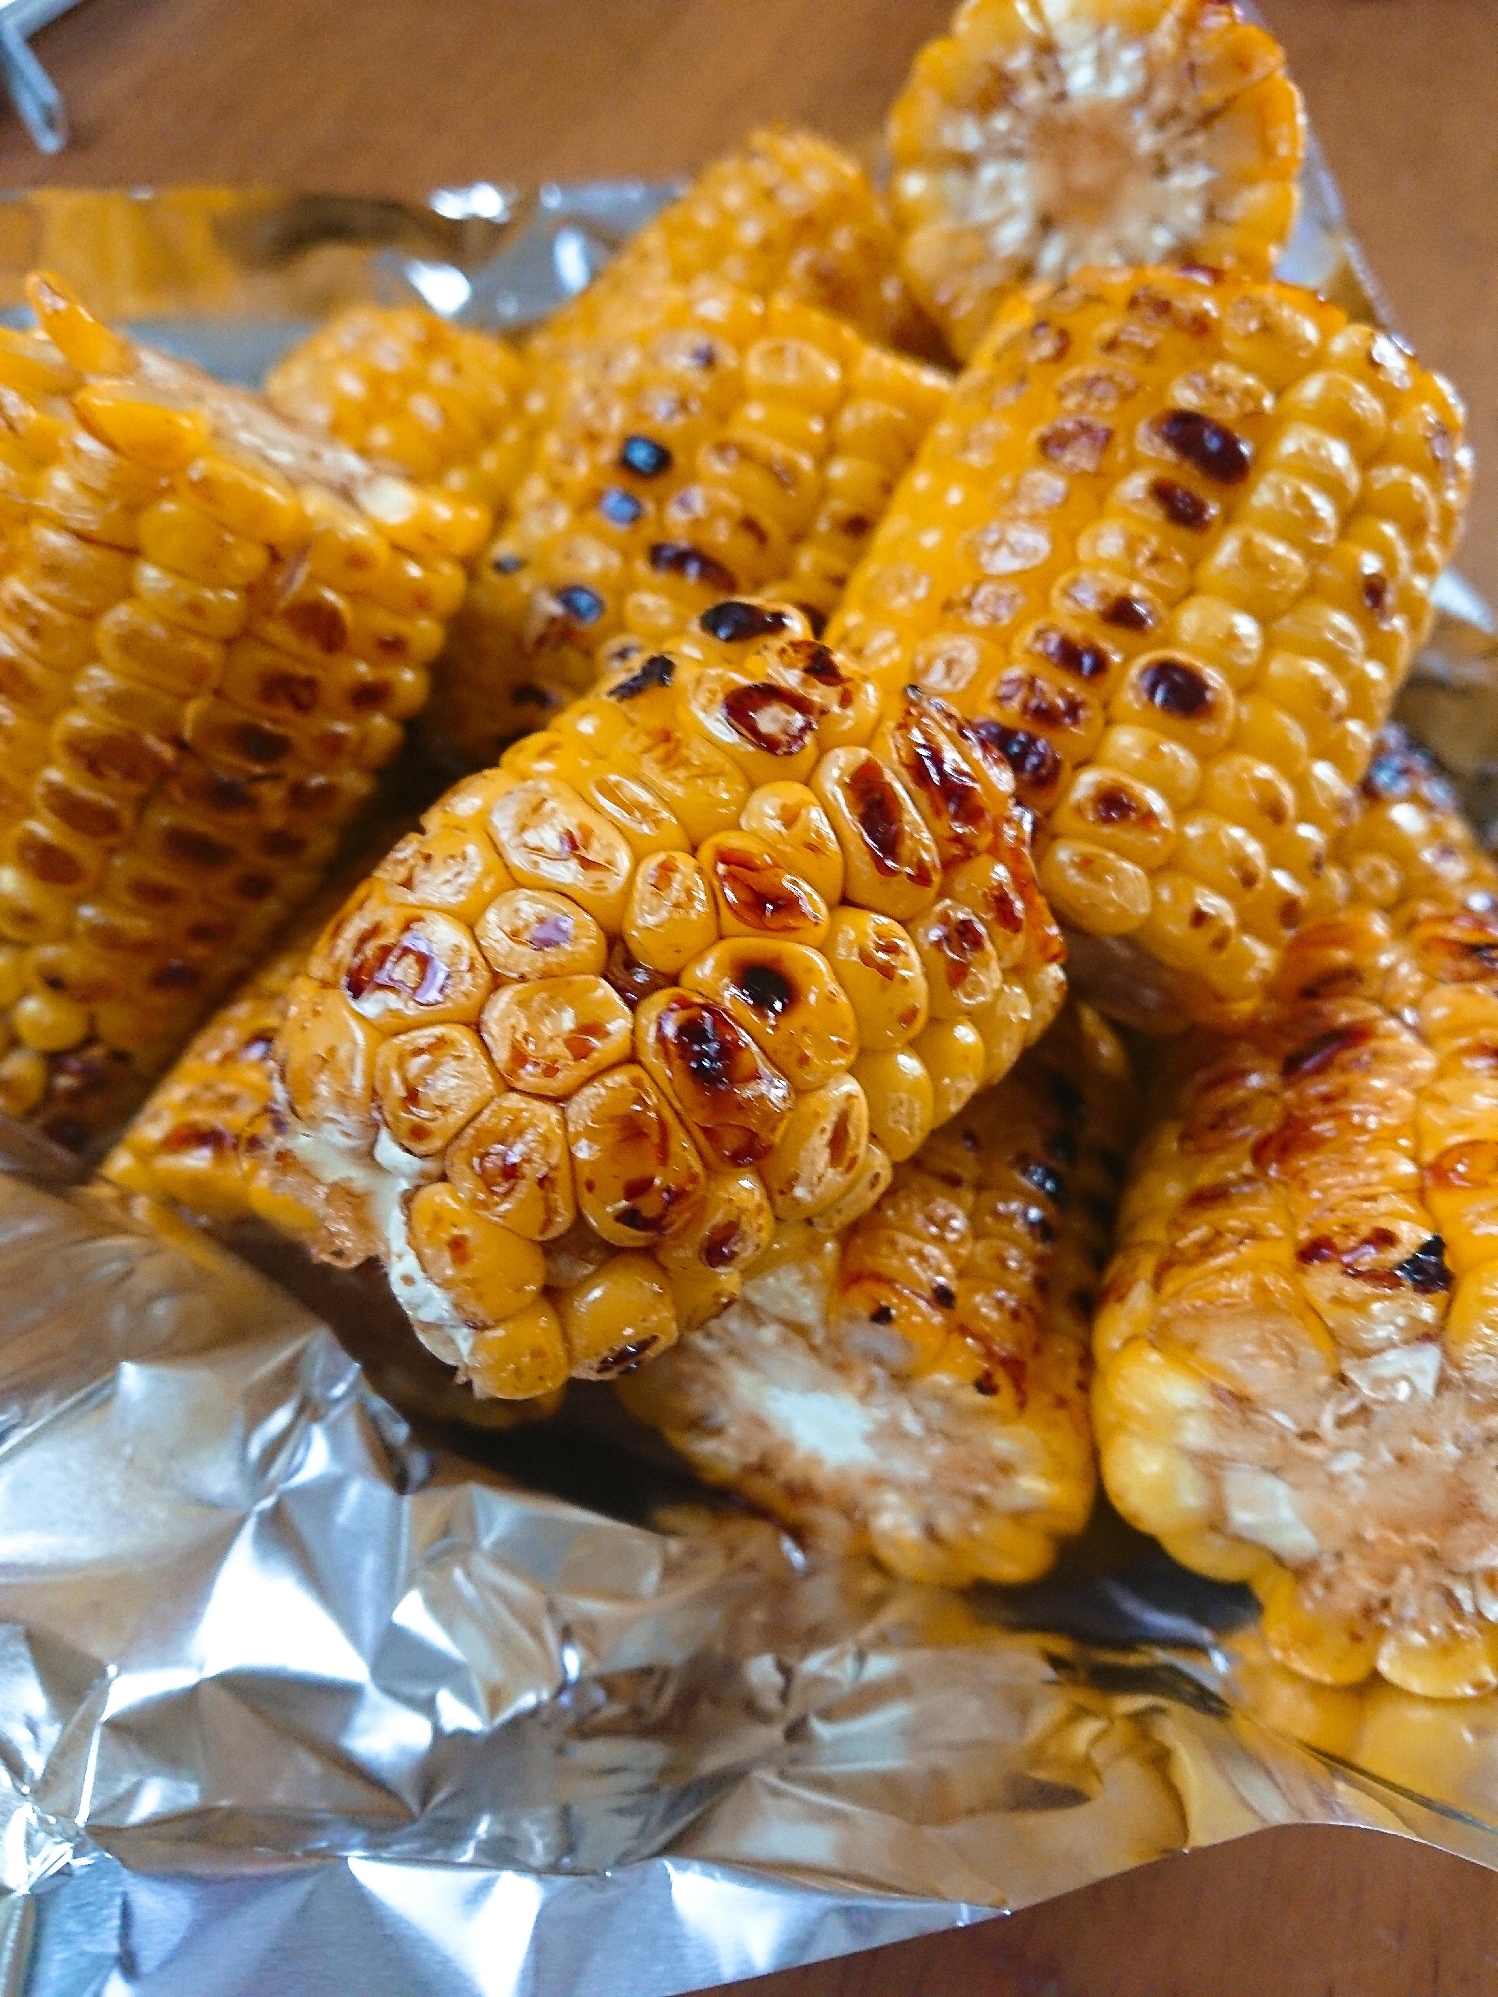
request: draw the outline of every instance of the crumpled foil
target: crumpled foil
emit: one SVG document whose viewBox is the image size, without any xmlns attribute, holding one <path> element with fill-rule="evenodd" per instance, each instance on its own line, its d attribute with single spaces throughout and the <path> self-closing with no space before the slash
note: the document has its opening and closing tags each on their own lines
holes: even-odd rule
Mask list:
<svg viewBox="0 0 1498 1997">
<path fill-rule="evenodd" d="M 1433 1705 L 1384 1686 L 1335 1692 L 1296 1681 L 1263 1652 L 1248 1591 L 1191 1577 L 1107 1512 L 1043 1583 L 957 1594 L 895 1582 L 861 1559 L 811 1564 L 782 1533 L 701 1492 L 598 1391 L 574 1392 L 556 1421 L 501 1433 L 412 1427 L 376 1390 L 323 1318 L 373 1335 L 356 1289 L 293 1282 L 315 1310 L 190 1226 L 136 1221 L 24 1132 L 7 1132 L 0 1168 L 0 1994 L 302 1997 L 664 1997 L 989 1918 L 1159 1856 L 1291 1822 L 1392 1830 L 1498 1869 L 1498 1697 Z M 40 190 L 0 199 L 0 318 L 22 316 L 21 275 L 39 263 L 73 280 L 95 308 L 218 372 L 250 381 L 324 313 L 359 299 L 419 301 L 472 324 L 522 325 L 577 290 L 668 191 L 629 184 L 520 192 L 486 186 L 440 191 L 428 208 L 261 190 L 185 189 L 150 195 Z M 1480 823 L 1498 816 L 1498 648 L 1489 611 L 1454 577 L 1406 699 L 1407 716 L 1459 775 Z M 1316 161 L 1286 270 L 1368 317 L 1387 318 Z"/>
</svg>

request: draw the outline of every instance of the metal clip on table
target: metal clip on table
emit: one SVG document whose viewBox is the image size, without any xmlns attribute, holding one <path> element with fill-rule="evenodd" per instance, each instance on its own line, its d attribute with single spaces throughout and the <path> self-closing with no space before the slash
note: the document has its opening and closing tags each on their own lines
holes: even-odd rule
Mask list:
<svg viewBox="0 0 1498 1997">
<path fill-rule="evenodd" d="M 29 45 L 29 36 L 76 4 L 78 0 L 0 0 L 0 64 L 3 68 L 5 89 L 35 145 L 46 154 L 58 153 L 68 143 L 69 131 L 65 101 Z"/>
</svg>

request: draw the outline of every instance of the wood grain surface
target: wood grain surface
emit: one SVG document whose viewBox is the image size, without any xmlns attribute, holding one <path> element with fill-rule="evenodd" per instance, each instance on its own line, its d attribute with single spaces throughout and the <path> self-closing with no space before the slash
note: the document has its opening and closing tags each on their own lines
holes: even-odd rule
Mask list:
<svg viewBox="0 0 1498 1997">
<path fill-rule="evenodd" d="M 269 0 L 87 0 L 35 41 L 70 106 L 76 142 L 54 162 L 35 154 L 16 122 L 0 116 L 0 184 L 243 181 L 419 196 L 435 185 L 474 180 L 676 175 L 712 155 L 756 119 L 803 120 L 850 140 L 872 132 L 915 47 L 946 18 L 945 0 Z M 1289 1830 L 1154 1866 L 981 1928 L 746 1985 L 760 1997 L 1369 1997 L 1475 1997 L 1498 1990 L 1498 1878 L 1404 1842 L 1346 1831 Z M 1356 224 L 1401 323 L 1429 362 L 1450 372 L 1469 400 L 1478 451 L 1498 465 L 1498 5 L 1492 0 L 1262 0 L 1291 57 Z M 1463 565 L 1498 597 L 1498 473 L 1483 473 Z"/>
</svg>

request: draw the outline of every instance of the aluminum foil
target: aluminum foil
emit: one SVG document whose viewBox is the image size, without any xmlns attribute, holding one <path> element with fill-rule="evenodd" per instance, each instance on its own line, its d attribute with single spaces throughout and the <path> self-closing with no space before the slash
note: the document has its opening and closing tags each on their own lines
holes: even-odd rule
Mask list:
<svg viewBox="0 0 1498 1997">
<path fill-rule="evenodd" d="M 862 1560 L 810 1565 L 785 1536 L 699 1491 L 601 1393 L 574 1392 L 556 1421 L 497 1433 L 412 1426 L 370 1383 L 403 1384 L 367 1294 L 278 1260 L 291 1291 L 182 1222 L 135 1220 L 36 1142 L 10 1132 L 0 1187 L 0 1995 L 423 1997 L 665 1997 L 991 1917 L 1156 1857 L 1287 1823 L 1329 1823 L 1414 1836 L 1498 1869 L 1498 1698 L 1436 1706 L 1386 1688 L 1331 1693 L 1293 1680 L 1263 1653 L 1248 1592 L 1189 1576 L 1106 1511 L 1043 1584 L 959 1595 L 894 1582 Z M 524 324 L 578 288 L 666 191 L 614 185 L 523 193 L 487 186 L 441 191 L 428 208 L 263 191 L 33 192 L 0 200 L 0 314 L 19 315 L 24 269 L 49 263 L 106 313 L 221 372 L 250 381 L 323 313 L 359 298 L 416 300 L 480 325 Z M 1441 622 L 1411 685 L 1408 712 L 1461 776 L 1480 815 L 1498 811 L 1498 668 L 1487 609 L 1448 579 Z M 1287 267 L 1372 318 L 1383 315 L 1319 168 Z"/>
</svg>

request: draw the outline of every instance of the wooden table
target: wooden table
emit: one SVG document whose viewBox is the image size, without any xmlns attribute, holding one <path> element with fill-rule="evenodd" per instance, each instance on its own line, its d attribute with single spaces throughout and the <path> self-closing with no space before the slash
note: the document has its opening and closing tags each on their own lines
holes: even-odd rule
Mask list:
<svg viewBox="0 0 1498 1997">
<path fill-rule="evenodd" d="M 472 180 L 674 175 L 695 165 L 757 119 L 807 120 L 850 140 L 873 130 L 915 47 L 946 18 L 945 0 L 430 0 L 90 0 L 37 37 L 37 49 L 67 96 L 77 138 L 57 161 L 43 161 L 13 122 L 0 121 L 0 182 L 274 181 L 302 187 L 420 195 L 434 185 Z M 1163 1863 L 979 1929 L 753 1985 L 771 1997 L 1162 1997 L 1473 1997 L 1498 1988 L 1498 1879 L 1433 1852 L 1372 1835 L 1304 1829 Z M 1470 401 L 1477 448 L 1498 466 L 1498 158 L 1498 8 L 1489 0 L 1262 0 L 1288 46 L 1354 219 L 1401 322 L 1428 361 L 1450 371 Z M 1482 478 L 1464 566 L 1498 598 L 1498 475 Z"/>
</svg>

